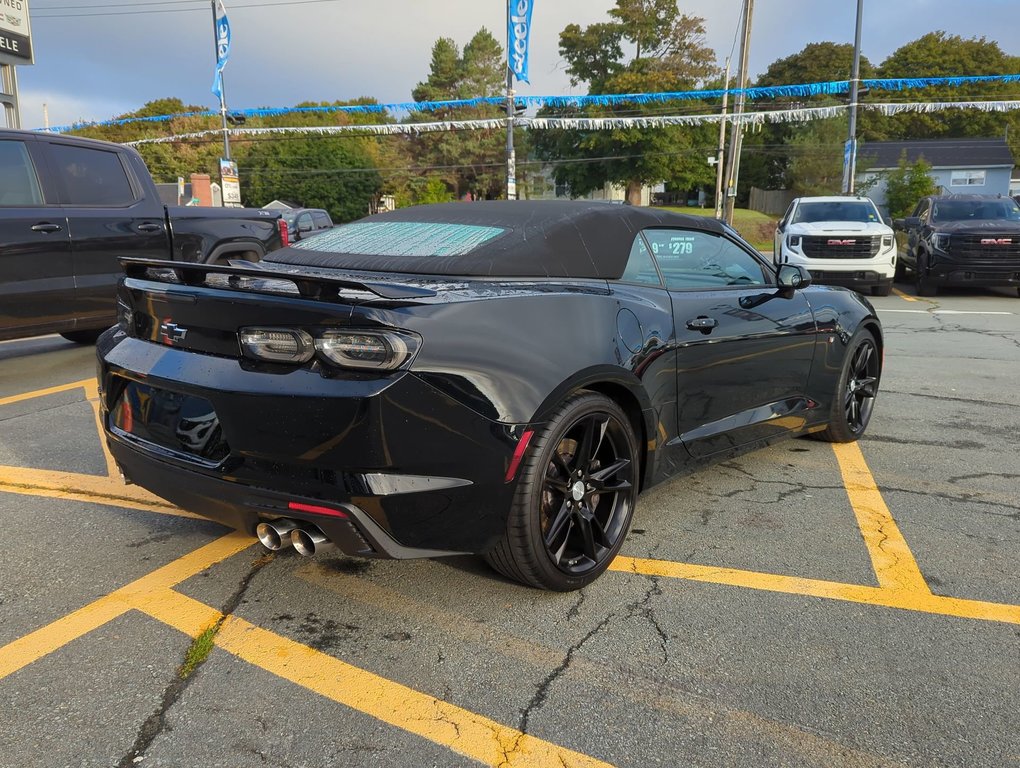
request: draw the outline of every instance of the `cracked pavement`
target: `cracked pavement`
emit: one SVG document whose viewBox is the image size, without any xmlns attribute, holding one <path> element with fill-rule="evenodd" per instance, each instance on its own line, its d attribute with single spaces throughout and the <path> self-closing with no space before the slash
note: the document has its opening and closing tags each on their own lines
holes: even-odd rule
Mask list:
<svg viewBox="0 0 1020 768">
<path fill-rule="evenodd" d="M 148 611 L 126 611 L 0 679 L 0 768 L 254 766 L 660 765 L 909 766 L 1020 766 L 1020 622 L 963 616 L 953 605 L 1019 605 L 1020 454 L 1020 301 L 1000 292 L 952 291 L 929 302 L 873 299 L 882 314 L 888 332 L 885 376 L 873 423 L 860 448 L 890 519 L 862 489 L 855 509 L 834 450 L 810 439 L 783 443 L 669 483 L 642 495 L 623 554 L 636 563 L 676 564 L 678 573 L 616 570 L 576 594 L 545 594 L 505 582 L 472 557 L 408 562 L 360 561 L 329 555 L 310 560 L 287 553 L 264 559 L 255 547 L 191 569 L 165 593 L 151 591 Z M 146 504 L 129 489 L 100 482 L 108 467 L 96 441 L 94 415 L 81 389 L 0 406 L 0 465 L 53 472 L 30 484 L 21 476 L 0 491 L 0 516 L 8 539 L 21 545 L 0 564 L 0 649 L 220 540 L 223 528 Z M 0 398 L 90 377 L 93 352 L 53 338 L 0 345 Z M 902 576 L 914 562 L 931 594 L 911 604 L 912 581 L 884 603 L 876 566 Z M 203 663 L 183 682 L 178 672 L 200 628 L 214 624 L 222 636 Z M 74 493 L 58 488 L 83 474 L 96 482 Z M 938 315 L 939 310 L 1012 312 L 1007 315 Z"/>
</svg>

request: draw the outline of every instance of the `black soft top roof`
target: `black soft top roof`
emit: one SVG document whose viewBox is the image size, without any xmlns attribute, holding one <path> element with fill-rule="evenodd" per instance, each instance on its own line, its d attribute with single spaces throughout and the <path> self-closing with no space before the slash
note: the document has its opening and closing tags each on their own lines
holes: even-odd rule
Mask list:
<svg viewBox="0 0 1020 768">
<path fill-rule="evenodd" d="M 267 262 L 321 267 L 437 275 L 508 277 L 619 278 L 623 273 L 637 231 L 651 227 L 667 227 L 722 232 L 722 226 L 712 218 L 681 215 L 659 209 L 586 201 L 488 201 L 423 205 L 372 216 L 303 241 L 298 248 L 280 249 L 264 257 Z M 342 230 L 368 223 L 388 224 L 397 222 L 494 228 L 499 229 L 466 251 L 453 248 L 455 255 L 419 255 L 334 252 L 329 243 L 351 242 Z M 405 227 L 412 237 L 423 228 Z"/>
</svg>

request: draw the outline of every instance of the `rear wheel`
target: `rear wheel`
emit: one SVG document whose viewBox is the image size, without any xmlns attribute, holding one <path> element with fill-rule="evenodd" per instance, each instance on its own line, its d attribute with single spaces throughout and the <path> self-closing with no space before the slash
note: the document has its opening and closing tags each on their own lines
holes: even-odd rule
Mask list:
<svg viewBox="0 0 1020 768">
<path fill-rule="evenodd" d="M 827 429 L 811 436 L 829 442 L 853 442 L 863 435 L 870 420 L 878 390 L 881 371 L 880 355 L 875 338 L 868 329 L 860 329 L 849 344 L 833 399 Z"/>
<path fill-rule="evenodd" d="M 637 495 L 639 459 L 637 441 L 627 417 L 616 403 L 597 393 L 578 392 L 563 403 L 531 445 L 519 481 L 503 538 L 485 557 L 491 566 L 509 578 L 542 589 L 566 591 L 582 588 L 604 572 L 623 544 L 631 519 Z"/>
</svg>

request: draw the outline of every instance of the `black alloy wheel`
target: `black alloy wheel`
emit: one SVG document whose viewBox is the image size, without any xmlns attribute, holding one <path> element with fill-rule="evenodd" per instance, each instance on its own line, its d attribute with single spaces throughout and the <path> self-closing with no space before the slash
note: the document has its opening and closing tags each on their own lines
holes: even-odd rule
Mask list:
<svg viewBox="0 0 1020 768">
<path fill-rule="evenodd" d="M 628 419 L 616 403 L 597 393 L 581 392 L 568 398 L 530 445 L 503 540 L 486 556 L 489 563 L 503 575 L 531 586 L 564 592 L 585 586 L 604 572 L 624 542 L 637 497 L 639 464 L 637 442 Z"/>
<path fill-rule="evenodd" d="M 868 329 L 861 329 L 851 340 L 847 350 L 837 388 L 833 400 L 828 428 L 814 436 L 829 442 L 853 442 L 863 435 L 871 418 L 878 392 L 881 370 L 881 356 L 874 337 Z"/>
</svg>

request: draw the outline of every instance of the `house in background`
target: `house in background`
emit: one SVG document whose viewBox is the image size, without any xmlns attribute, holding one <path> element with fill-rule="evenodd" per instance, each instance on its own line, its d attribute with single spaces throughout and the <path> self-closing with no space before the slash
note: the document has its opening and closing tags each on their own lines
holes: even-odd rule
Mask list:
<svg viewBox="0 0 1020 768">
<path fill-rule="evenodd" d="M 990 139 L 955 139 L 867 142 L 861 146 L 858 162 L 857 185 L 882 208 L 886 203 L 886 185 L 882 175 L 896 169 L 904 154 L 909 165 L 922 158 L 932 166 L 930 173 L 942 194 L 1010 194 L 1010 182 L 1015 160 L 1004 138 Z M 877 178 L 873 186 L 867 186 Z"/>
</svg>

